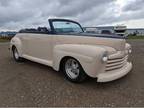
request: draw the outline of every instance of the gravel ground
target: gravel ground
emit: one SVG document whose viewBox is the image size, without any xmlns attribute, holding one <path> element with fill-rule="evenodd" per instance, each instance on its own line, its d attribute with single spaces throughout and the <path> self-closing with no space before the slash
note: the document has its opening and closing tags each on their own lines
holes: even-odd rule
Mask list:
<svg viewBox="0 0 144 108">
<path fill-rule="evenodd" d="M 133 54 L 131 57 L 134 66 L 132 72 L 125 77 L 116 81 L 108 83 L 97 83 L 95 79 L 89 79 L 81 84 L 74 84 L 67 81 L 64 77 L 62 73 L 54 71 L 52 68 L 35 63 L 28 61 L 21 63 L 17 63 L 10 57 L 8 49 L 8 43 L 0 43 L 0 106 L 3 107 L 11 106 L 18 107 L 26 107 L 24 106 L 35 107 L 60 106 L 73 106 L 77 107 L 82 106 L 98 106 L 96 107 L 103 106 L 108 106 L 112 107 L 121 106 L 121 107 L 126 106 L 126 107 L 130 106 L 137 107 L 144 106 L 144 40 L 130 40 L 129 43 L 131 43 L 133 47 Z"/>
</svg>

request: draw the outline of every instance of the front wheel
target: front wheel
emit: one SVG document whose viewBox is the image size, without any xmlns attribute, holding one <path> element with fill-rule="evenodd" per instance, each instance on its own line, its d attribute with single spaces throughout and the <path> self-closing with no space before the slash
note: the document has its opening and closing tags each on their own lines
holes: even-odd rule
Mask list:
<svg viewBox="0 0 144 108">
<path fill-rule="evenodd" d="M 20 62 L 23 60 L 19 55 L 18 51 L 16 47 L 13 47 L 12 51 L 13 53 L 13 57 L 15 61 Z"/>
<path fill-rule="evenodd" d="M 64 61 L 63 70 L 66 77 L 69 81 L 77 83 L 82 82 L 87 78 L 87 76 L 84 71 L 82 67 L 78 61 L 76 59 L 72 58 L 69 58 Z"/>
</svg>

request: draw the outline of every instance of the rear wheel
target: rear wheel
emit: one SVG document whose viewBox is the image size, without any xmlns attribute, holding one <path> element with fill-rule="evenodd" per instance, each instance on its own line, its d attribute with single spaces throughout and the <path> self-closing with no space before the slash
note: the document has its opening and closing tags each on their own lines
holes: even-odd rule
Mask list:
<svg viewBox="0 0 144 108">
<path fill-rule="evenodd" d="M 63 71 L 66 77 L 69 81 L 77 83 L 82 82 L 87 78 L 87 76 L 84 71 L 82 67 L 78 61 L 76 59 L 72 58 L 67 58 L 69 59 L 64 60 Z"/>
<path fill-rule="evenodd" d="M 14 60 L 18 62 L 22 61 L 23 60 L 19 55 L 18 51 L 16 47 L 14 47 L 12 48 L 13 56 Z"/>
</svg>

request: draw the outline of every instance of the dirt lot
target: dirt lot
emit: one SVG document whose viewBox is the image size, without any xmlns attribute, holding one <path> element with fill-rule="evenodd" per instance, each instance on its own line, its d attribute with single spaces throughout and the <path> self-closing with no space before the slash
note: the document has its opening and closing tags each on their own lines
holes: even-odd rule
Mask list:
<svg viewBox="0 0 144 108">
<path fill-rule="evenodd" d="M 8 47 L 8 43 L 0 43 L 0 106 L 27 106 L 43 106 L 41 107 L 48 106 L 88 106 L 86 107 L 93 106 L 144 106 L 144 40 L 132 40 L 128 42 L 131 43 L 133 47 L 133 54 L 131 58 L 133 62 L 134 66 L 132 72 L 125 77 L 119 80 L 113 82 L 107 83 L 97 83 L 95 79 L 90 79 L 85 82 L 81 84 L 74 84 L 67 81 L 61 73 L 57 72 L 50 68 L 39 64 L 28 61 L 21 63 L 16 63 L 9 55 Z"/>
</svg>

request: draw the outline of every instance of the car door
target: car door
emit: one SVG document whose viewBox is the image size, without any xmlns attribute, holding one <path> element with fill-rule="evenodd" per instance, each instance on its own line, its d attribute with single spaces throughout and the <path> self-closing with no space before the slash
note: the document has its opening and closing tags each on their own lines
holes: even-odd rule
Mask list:
<svg viewBox="0 0 144 108">
<path fill-rule="evenodd" d="M 52 51 L 53 47 L 53 39 L 52 35 L 44 34 L 31 34 L 30 36 L 29 34 L 28 49 L 28 55 L 39 59 L 50 61 L 52 61 L 52 57 L 53 53 L 52 55 L 53 49 Z"/>
</svg>

